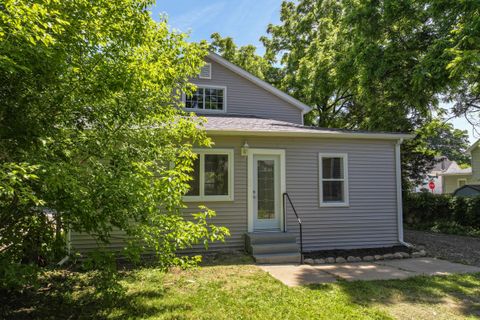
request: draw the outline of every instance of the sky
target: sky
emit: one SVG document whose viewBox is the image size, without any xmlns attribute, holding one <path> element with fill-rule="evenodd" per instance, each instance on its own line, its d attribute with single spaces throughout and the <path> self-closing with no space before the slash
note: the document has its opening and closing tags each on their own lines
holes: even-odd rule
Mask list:
<svg viewBox="0 0 480 320">
<path fill-rule="evenodd" d="M 269 23 L 278 24 L 280 16 L 280 8 L 282 0 L 157 0 L 156 4 L 152 9 L 153 18 L 158 19 L 163 13 L 167 15 L 169 24 L 172 28 L 184 32 L 189 32 L 191 41 L 209 40 L 212 33 L 217 32 L 223 37 L 232 37 L 237 45 L 244 45 L 251 44 L 256 45 L 258 49 L 258 53 L 262 54 L 264 51 L 259 40 L 260 37 L 266 34 L 266 29 Z M 450 121 L 456 128 L 468 131 L 470 143 L 475 142 L 479 137 L 475 135 L 470 124 L 464 118 L 456 118 Z"/>
</svg>

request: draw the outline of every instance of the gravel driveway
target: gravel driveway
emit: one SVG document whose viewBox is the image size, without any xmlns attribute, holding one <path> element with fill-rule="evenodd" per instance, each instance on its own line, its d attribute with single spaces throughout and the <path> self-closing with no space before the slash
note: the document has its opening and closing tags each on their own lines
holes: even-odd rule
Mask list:
<svg viewBox="0 0 480 320">
<path fill-rule="evenodd" d="M 446 259 L 454 262 L 458 262 L 471 265 L 480 266 L 480 238 L 464 236 L 451 235 L 421 231 L 405 230 L 404 233 L 405 241 L 418 246 L 424 246 L 429 256 L 431 256 Z"/>
</svg>

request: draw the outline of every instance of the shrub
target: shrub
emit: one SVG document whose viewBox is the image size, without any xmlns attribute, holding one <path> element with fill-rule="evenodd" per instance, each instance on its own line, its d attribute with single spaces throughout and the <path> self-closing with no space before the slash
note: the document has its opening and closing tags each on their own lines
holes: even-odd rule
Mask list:
<svg viewBox="0 0 480 320">
<path fill-rule="evenodd" d="M 471 198 L 463 197 L 456 197 L 449 195 L 441 195 L 424 192 L 415 194 L 406 194 L 404 197 L 404 220 L 407 226 L 424 229 L 430 229 L 440 231 L 446 231 L 450 233 L 475 233 L 475 229 L 480 229 L 480 196 Z"/>
</svg>

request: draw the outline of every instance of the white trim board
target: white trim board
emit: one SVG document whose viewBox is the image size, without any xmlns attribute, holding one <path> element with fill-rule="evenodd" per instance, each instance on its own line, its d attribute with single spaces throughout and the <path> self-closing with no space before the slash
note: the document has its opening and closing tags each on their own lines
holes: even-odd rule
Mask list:
<svg viewBox="0 0 480 320">
<path fill-rule="evenodd" d="M 282 201 L 283 193 L 287 192 L 286 191 L 286 174 L 285 149 L 265 149 L 249 148 L 247 154 L 247 192 L 248 190 L 247 199 L 247 212 L 248 210 L 247 218 L 248 232 L 254 232 L 253 201 L 252 197 L 253 191 L 253 159 L 255 154 L 262 155 L 280 155 L 280 195 L 281 193 L 280 202 L 280 231 L 286 231 L 285 214 L 284 216 Z"/>
<path fill-rule="evenodd" d="M 182 93 L 181 101 L 183 106 L 182 109 L 187 112 L 194 112 L 198 114 L 222 114 L 227 113 L 227 87 L 222 85 L 208 84 L 198 84 L 200 85 L 195 84 L 196 88 L 209 89 L 222 89 L 223 91 L 223 109 L 220 110 L 210 109 L 191 108 L 187 108 L 185 107 L 186 103 L 186 94 Z M 203 104 L 204 108 L 205 108 L 205 94 L 204 92 L 203 99 Z"/>
<path fill-rule="evenodd" d="M 199 196 L 190 196 L 186 195 L 182 198 L 184 202 L 211 202 L 230 201 L 234 201 L 234 169 L 235 171 L 234 162 L 234 149 L 229 149 L 221 148 L 217 149 L 213 148 L 214 149 L 193 149 L 194 152 L 197 153 L 200 159 L 199 188 Z M 204 166 L 204 160 L 205 155 L 228 155 L 228 195 L 204 195 L 204 167 L 202 170 L 202 163 Z"/>
<path fill-rule="evenodd" d="M 326 207 L 349 207 L 349 195 L 348 172 L 348 153 L 318 153 L 318 164 L 319 174 L 318 178 L 319 188 L 319 206 L 323 208 Z M 323 180 L 328 181 L 337 181 L 342 180 L 343 182 L 344 200 L 341 202 L 325 202 L 323 199 Z M 341 158 L 343 165 L 343 179 L 331 179 L 327 180 L 323 179 L 322 160 L 324 158 Z"/>
</svg>

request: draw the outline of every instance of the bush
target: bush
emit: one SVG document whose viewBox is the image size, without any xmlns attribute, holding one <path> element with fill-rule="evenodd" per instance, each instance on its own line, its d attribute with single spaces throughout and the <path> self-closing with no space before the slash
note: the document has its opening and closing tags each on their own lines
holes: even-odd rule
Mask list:
<svg viewBox="0 0 480 320">
<path fill-rule="evenodd" d="M 449 195 L 439 195 L 425 192 L 414 194 L 406 194 L 404 198 L 404 221 L 406 225 L 415 228 L 436 230 L 439 231 L 446 231 L 450 233 L 475 234 L 475 230 L 480 230 L 480 196 L 471 198 L 463 197 L 456 197 Z"/>
</svg>

